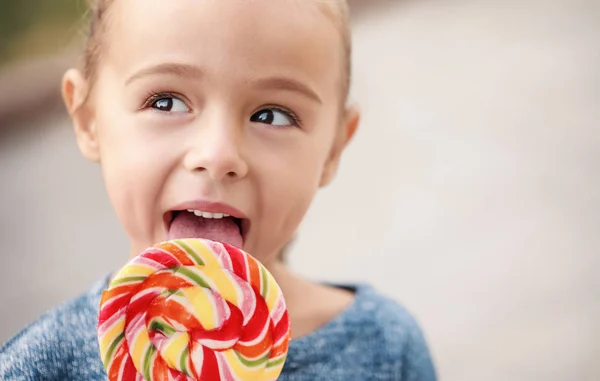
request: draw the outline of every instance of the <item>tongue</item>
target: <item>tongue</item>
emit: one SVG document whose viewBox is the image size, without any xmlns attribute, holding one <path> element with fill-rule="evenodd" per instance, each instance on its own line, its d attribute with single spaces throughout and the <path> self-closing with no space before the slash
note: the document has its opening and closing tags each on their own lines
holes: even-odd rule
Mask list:
<svg viewBox="0 0 600 381">
<path fill-rule="evenodd" d="M 228 244 L 241 248 L 243 245 L 243 240 L 239 228 L 232 217 L 227 217 L 220 219 L 206 219 L 195 215 L 189 212 L 180 212 L 176 216 L 171 225 L 168 235 L 169 239 L 201 238 Z"/>
</svg>

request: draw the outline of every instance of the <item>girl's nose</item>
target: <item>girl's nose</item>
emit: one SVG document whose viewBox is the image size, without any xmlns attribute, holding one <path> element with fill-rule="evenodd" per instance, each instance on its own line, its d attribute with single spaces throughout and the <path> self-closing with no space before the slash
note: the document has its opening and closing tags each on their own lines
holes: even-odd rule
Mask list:
<svg viewBox="0 0 600 381">
<path fill-rule="evenodd" d="M 216 181 L 223 181 L 229 179 L 233 180 L 245 177 L 248 171 L 248 166 L 242 155 L 241 149 L 243 145 L 243 132 L 242 128 L 231 121 L 224 120 L 218 121 L 214 120 L 198 127 L 200 132 L 194 135 L 195 140 L 192 144 L 192 148 L 188 151 L 184 159 L 184 165 L 188 170 L 196 172 L 206 172 L 210 178 Z"/>
</svg>

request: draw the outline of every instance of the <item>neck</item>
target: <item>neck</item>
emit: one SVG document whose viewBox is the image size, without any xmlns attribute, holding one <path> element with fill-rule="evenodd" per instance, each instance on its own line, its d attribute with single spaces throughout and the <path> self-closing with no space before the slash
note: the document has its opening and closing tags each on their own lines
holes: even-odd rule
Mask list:
<svg viewBox="0 0 600 381">
<path fill-rule="evenodd" d="M 276 261 L 267 267 L 278 283 L 284 295 L 292 327 L 293 338 L 298 338 L 309 334 L 324 325 L 340 313 L 352 303 L 354 296 L 350 291 L 325 286 L 305 280 L 298 276 L 288 269 L 286 265 L 280 261 Z M 310 299 L 310 303 L 306 302 Z"/>
</svg>

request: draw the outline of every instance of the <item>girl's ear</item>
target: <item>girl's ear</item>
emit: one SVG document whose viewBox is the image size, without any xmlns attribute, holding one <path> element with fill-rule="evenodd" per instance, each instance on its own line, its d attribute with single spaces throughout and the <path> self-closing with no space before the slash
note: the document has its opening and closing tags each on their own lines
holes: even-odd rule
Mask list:
<svg viewBox="0 0 600 381">
<path fill-rule="evenodd" d="M 87 101 L 90 91 L 88 82 L 79 70 L 75 69 L 69 69 L 63 77 L 62 86 L 62 95 L 68 112 L 72 120 L 77 142 L 81 153 L 84 157 L 93 162 L 100 162 L 100 156 L 97 129 L 93 113 Z"/>
<path fill-rule="evenodd" d="M 320 185 L 322 187 L 329 185 L 337 173 L 342 152 L 345 149 L 357 130 L 360 120 L 360 112 L 357 106 L 350 106 L 345 111 L 341 126 L 338 129 L 334 143 L 327 161 L 326 161 L 322 175 Z"/>
</svg>

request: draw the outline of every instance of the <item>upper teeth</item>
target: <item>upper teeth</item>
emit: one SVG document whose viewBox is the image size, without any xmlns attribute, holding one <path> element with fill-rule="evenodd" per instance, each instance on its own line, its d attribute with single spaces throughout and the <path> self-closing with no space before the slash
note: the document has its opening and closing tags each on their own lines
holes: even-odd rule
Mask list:
<svg viewBox="0 0 600 381">
<path fill-rule="evenodd" d="M 230 217 L 230 215 L 223 213 L 213 213 L 196 210 L 188 210 L 188 212 L 193 213 L 197 216 L 209 219 L 221 219 L 224 217 Z"/>
</svg>

